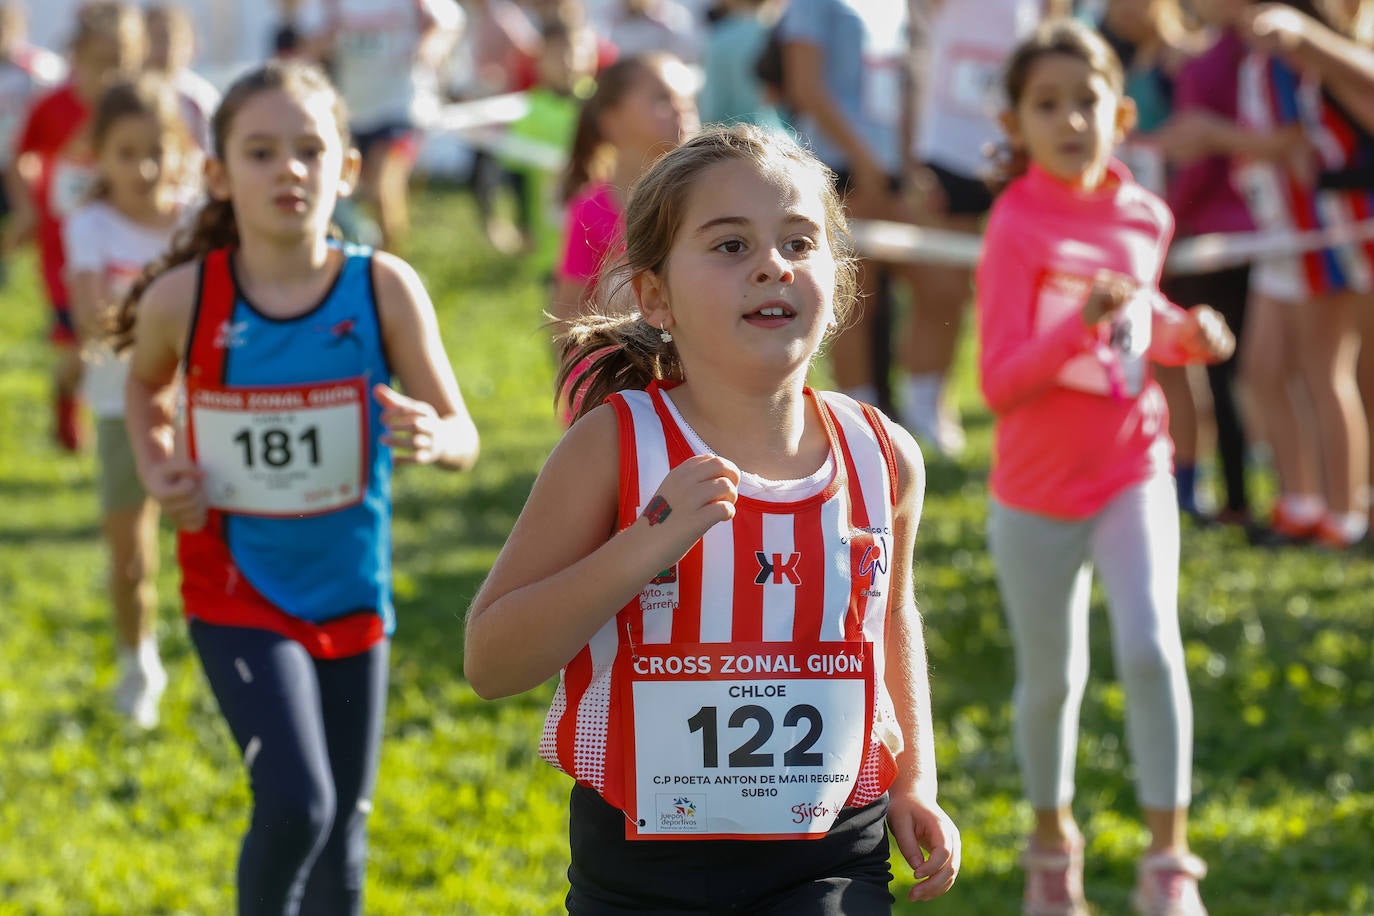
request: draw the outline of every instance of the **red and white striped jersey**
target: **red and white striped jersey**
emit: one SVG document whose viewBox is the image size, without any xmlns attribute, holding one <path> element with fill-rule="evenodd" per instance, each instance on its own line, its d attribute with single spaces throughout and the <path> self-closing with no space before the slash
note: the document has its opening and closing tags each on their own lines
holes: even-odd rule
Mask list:
<svg viewBox="0 0 1374 916">
<path fill-rule="evenodd" d="M 873 408 L 836 393 L 818 394 L 807 389 L 807 397 L 822 419 L 837 469 L 829 485 L 811 497 L 784 503 L 740 495 L 734 518 L 711 528 L 672 569 L 664 570 L 606 624 L 563 670 L 545 725 L 539 753 L 546 760 L 625 811 L 625 732 L 619 664 L 636 644 L 872 642 L 874 663 L 873 726 L 855 786 L 846 804 L 856 806 L 877 800 L 893 781 L 902 738 L 883 679 L 884 643 L 891 594 L 890 573 L 897 473 L 894 452 L 880 416 Z M 618 518 L 621 529 L 630 526 L 671 468 L 695 454 L 666 403 L 662 386 L 655 382 L 647 391 L 622 391 L 611 398 L 619 424 L 620 485 Z"/>
</svg>

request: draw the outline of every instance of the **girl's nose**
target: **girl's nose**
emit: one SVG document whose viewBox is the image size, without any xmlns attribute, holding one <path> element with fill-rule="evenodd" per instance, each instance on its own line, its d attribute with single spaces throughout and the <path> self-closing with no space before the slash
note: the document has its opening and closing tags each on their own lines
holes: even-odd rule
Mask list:
<svg viewBox="0 0 1374 916">
<path fill-rule="evenodd" d="M 785 283 L 793 282 L 794 274 L 792 264 L 775 248 L 771 248 L 768 253 L 765 261 L 756 275 L 756 282 L 764 283 L 776 280 Z"/>
<path fill-rule="evenodd" d="M 1088 119 L 1082 112 L 1072 111 L 1069 116 L 1069 124 L 1075 130 L 1085 130 L 1088 124 Z"/>
</svg>

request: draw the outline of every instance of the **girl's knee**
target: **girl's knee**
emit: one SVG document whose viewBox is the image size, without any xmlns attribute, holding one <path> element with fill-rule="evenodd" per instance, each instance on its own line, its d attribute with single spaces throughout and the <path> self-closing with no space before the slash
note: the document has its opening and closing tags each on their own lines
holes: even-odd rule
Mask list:
<svg viewBox="0 0 1374 916">
<path fill-rule="evenodd" d="M 326 842 L 334 828 L 336 817 L 336 799 L 332 787 L 318 786 L 308 787 L 255 787 L 252 829 L 284 859 L 298 857 L 302 860 Z"/>
</svg>

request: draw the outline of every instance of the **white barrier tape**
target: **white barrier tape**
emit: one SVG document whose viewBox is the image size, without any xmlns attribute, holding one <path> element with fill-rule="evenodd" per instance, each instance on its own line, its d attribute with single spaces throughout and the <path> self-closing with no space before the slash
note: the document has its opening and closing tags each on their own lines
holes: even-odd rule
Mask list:
<svg viewBox="0 0 1374 916">
<path fill-rule="evenodd" d="M 1275 231 L 1240 233 L 1213 233 L 1183 240 L 1172 246 L 1166 262 L 1166 272 L 1172 275 L 1200 274 L 1237 266 L 1271 257 L 1298 254 L 1326 247 L 1374 241 L 1374 220 L 1352 225 L 1300 232 Z M 982 238 L 976 235 L 888 221 L 854 220 L 849 225 L 859 253 L 874 260 L 909 263 L 932 263 L 970 267 L 977 263 L 981 250 Z"/>
<path fill-rule="evenodd" d="M 444 105 L 434 119 L 426 124 L 426 129 L 438 132 L 460 132 L 508 124 L 518 120 L 528 113 L 530 107 L 525 92 L 515 92 Z"/>
</svg>

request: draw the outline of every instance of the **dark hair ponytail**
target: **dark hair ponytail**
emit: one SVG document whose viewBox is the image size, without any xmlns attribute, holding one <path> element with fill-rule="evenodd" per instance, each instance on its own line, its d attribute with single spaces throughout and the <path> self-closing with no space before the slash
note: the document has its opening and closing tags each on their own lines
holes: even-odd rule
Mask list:
<svg viewBox="0 0 1374 916">
<path fill-rule="evenodd" d="M 600 123 L 603 114 L 619 105 L 640 78 L 650 71 L 664 55 L 651 53 L 621 58 L 601 71 L 596 78 L 596 88 L 584 102 L 580 110 L 568 159 L 560 189 L 563 202 L 568 201 L 594 179 L 604 178 L 607 171 L 605 142 Z"/>
<path fill-rule="evenodd" d="M 138 302 L 151 284 L 160 276 L 178 266 L 200 258 L 217 248 L 237 246 L 239 235 L 231 201 L 226 200 L 208 199 L 197 215 L 195 222 L 191 227 L 176 234 L 169 250 L 160 258 L 148 265 L 130 287 L 117 309 L 109 332 L 113 347 L 119 352 L 132 344 Z"/>
<path fill-rule="evenodd" d="M 571 328 L 556 338 L 562 357 L 556 381 L 558 397 L 572 405 L 574 421 L 589 412 L 617 391 L 646 388 L 653 380 L 682 381 L 684 377 L 682 366 L 673 344 L 663 341 L 659 330 L 650 326 L 637 311 L 629 314 L 609 315 L 589 315 L 576 319 Z"/>
</svg>

